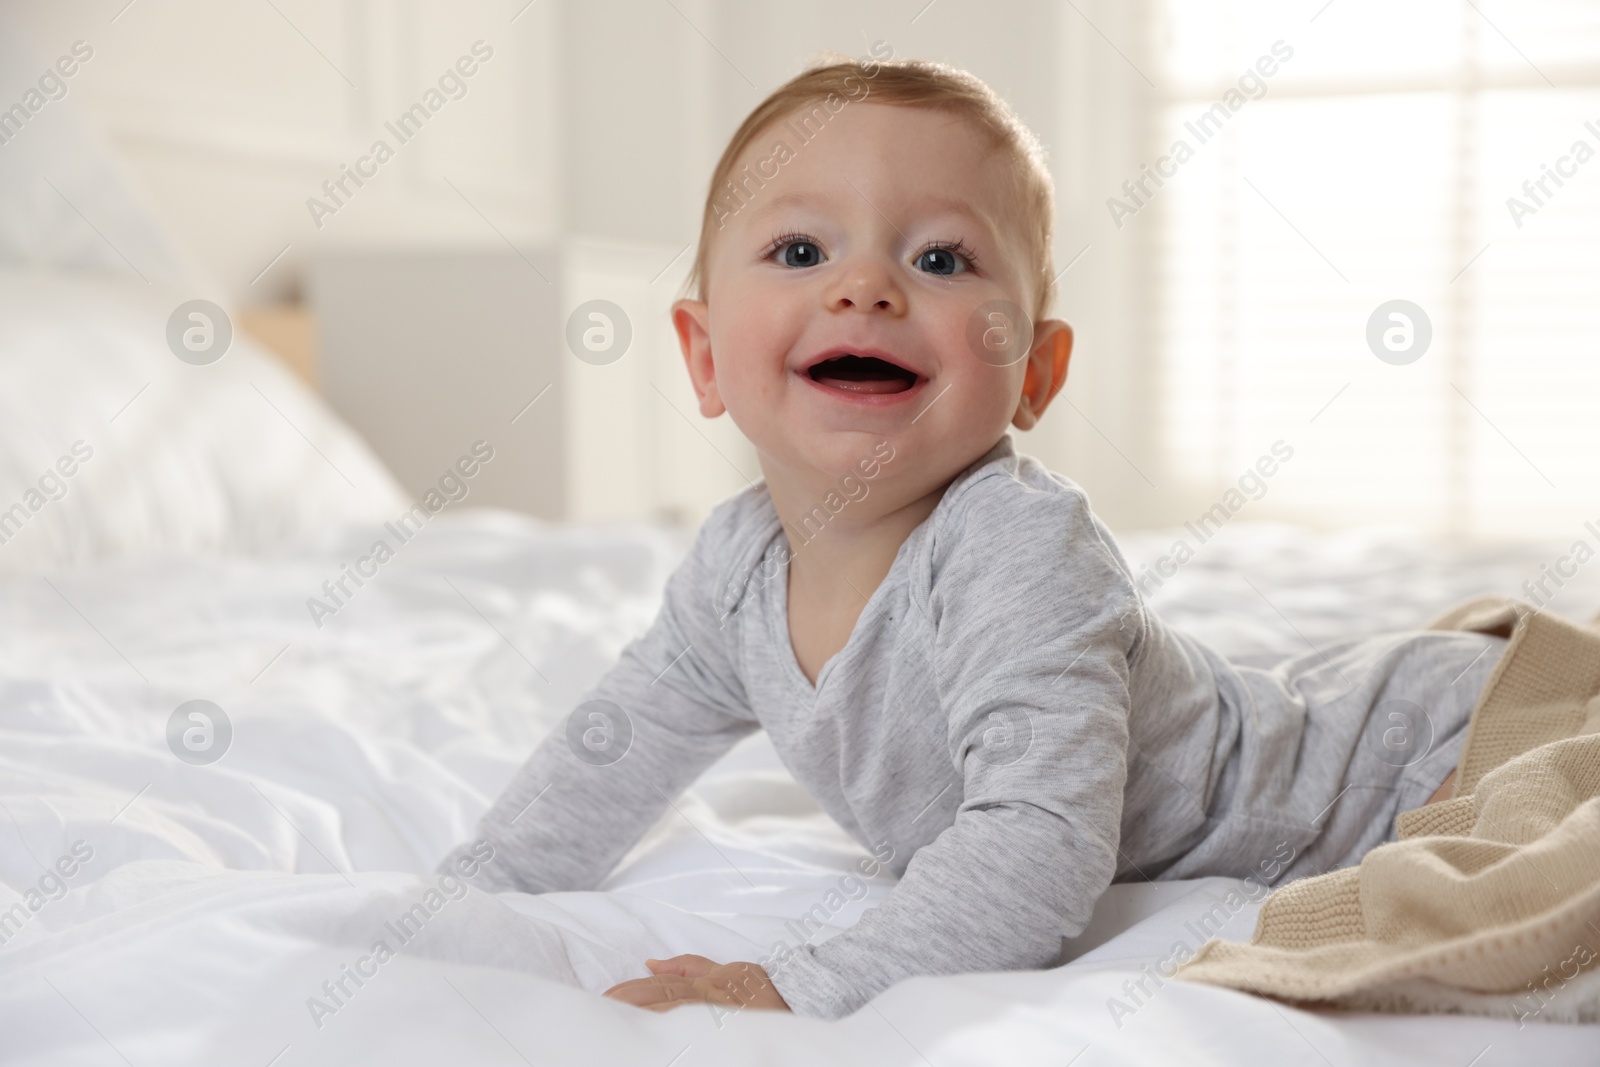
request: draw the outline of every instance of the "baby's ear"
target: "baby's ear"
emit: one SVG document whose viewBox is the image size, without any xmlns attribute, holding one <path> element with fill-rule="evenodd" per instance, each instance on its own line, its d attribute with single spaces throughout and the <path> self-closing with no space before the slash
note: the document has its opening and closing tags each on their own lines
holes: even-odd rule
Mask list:
<svg viewBox="0 0 1600 1067">
<path fill-rule="evenodd" d="M 672 318 L 689 375 L 697 397 L 701 414 L 708 418 L 715 418 L 726 411 L 717 387 L 710 340 L 708 306 L 704 301 L 681 299 L 672 306 Z"/>
<path fill-rule="evenodd" d="M 1033 347 L 1028 356 L 1024 381 L 1017 409 L 1011 422 L 1019 429 L 1026 431 L 1034 427 L 1066 380 L 1074 339 L 1072 328 L 1065 321 L 1050 319 L 1035 324 Z"/>
</svg>

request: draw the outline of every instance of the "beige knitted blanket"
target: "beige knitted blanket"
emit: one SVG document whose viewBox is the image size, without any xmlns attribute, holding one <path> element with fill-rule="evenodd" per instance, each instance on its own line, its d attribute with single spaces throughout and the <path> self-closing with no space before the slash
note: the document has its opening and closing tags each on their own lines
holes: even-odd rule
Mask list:
<svg viewBox="0 0 1600 1067">
<path fill-rule="evenodd" d="M 1487 597 L 1456 608 L 1430 627 L 1497 633 L 1511 640 L 1472 716 L 1457 772 L 1456 797 L 1398 816 L 1398 840 L 1370 851 L 1358 866 L 1287 883 L 1265 899 L 1250 943 L 1208 941 L 1174 976 L 1313 1006 L 1398 1012 L 1467 1012 L 1529 1021 L 1600 1022 L 1600 629 L 1578 626 L 1515 602 Z"/>
</svg>

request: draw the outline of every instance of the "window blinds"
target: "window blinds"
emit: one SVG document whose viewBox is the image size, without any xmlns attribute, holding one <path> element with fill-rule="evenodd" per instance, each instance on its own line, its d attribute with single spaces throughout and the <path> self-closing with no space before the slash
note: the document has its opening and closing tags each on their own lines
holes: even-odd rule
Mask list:
<svg viewBox="0 0 1600 1067">
<path fill-rule="evenodd" d="M 1260 513 L 1331 525 L 1396 521 L 1455 538 L 1584 537 L 1584 521 L 1600 519 L 1600 90 L 1600 4 L 1317 0 L 1308 5 L 1163 0 L 1152 19 L 1160 108 L 1146 152 L 1165 178 L 1143 182 L 1121 199 L 1138 212 L 1128 223 L 1156 226 L 1150 298 L 1156 322 L 1161 447 L 1165 468 L 1192 493 L 1220 492 L 1277 440 L 1288 442 L 1295 454 L 1260 505 Z M 1411 362 L 1384 361 L 1368 343 L 1368 322 L 1378 307 L 1398 299 L 1420 308 L 1432 335 L 1427 348 Z"/>
</svg>

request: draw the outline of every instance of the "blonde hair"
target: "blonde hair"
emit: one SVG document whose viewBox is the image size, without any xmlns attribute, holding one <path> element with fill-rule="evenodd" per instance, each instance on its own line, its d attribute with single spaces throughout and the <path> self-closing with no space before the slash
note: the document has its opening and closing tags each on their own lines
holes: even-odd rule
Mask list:
<svg viewBox="0 0 1600 1067">
<path fill-rule="evenodd" d="M 1002 98 L 980 79 L 967 72 L 933 62 L 918 60 L 854 60 L 831 54 L 775 90 L 749 114 L 731 138 L 714 170 L 706 199 L 699 241 L 688 284 L 695 299 L 706 299 L 710 251 L 715 233 L 729 212 L 717 212 L 729 196 L 743 200 L 733 181 L 734 165 L 758 135 L 779 120 L 808 105 L 828 104 L 826 112 L 817 107 L 825 121 L 829 112 L 836 114 L 850 101 L 866 101 L 947 112 L 971 120 L 988 133 L 999 150 L 1011 156 L 1022 194 L 1020 217 L 1030 256 L 1030 271 L 1038 285 L 1034 319 L 1043 318 L 1054 298 L 1052 239 L 1054 212 L 1053 184 L 1040 143 Z"/>
</svg>

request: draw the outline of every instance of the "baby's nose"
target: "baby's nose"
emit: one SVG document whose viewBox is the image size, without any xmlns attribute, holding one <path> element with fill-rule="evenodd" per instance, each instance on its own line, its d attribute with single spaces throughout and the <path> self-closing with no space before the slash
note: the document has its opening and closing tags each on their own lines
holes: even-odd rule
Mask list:
<svg viewBox="0 0 1600 1067">
<path fill-rule="evenodd" d="M 863 263 L 852 265 L 841 273 L 827 295 L 827 303 L 835 311 L 870 310 L 902 314 L 906 304 L 904 292 L 889 271 L 878 265 Z"/>
</svg>

